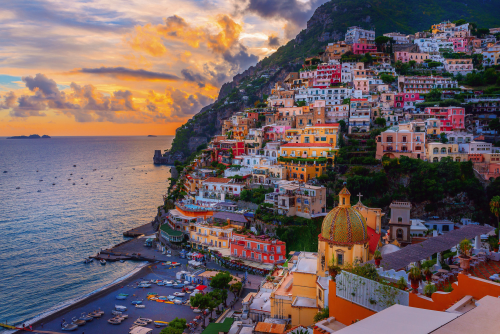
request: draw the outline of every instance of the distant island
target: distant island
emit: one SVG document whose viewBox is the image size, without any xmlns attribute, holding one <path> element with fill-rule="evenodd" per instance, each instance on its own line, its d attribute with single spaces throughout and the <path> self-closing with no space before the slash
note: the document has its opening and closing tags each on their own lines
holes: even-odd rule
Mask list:
<svg viewBox="0 0 500 334">
<path fill-rule="evenodd" d="M 50 139 L 51 137 L 47 135 L 40 136 L 37 134 L 33 134 L 35 135 L 25 136 L 17 136 L 7 137 L 7 139 Z"/>
<path fill-rule="evenodd" d="M 149 135 L 146 137 L 158 137 L 155 135 Z"/>
</svg>

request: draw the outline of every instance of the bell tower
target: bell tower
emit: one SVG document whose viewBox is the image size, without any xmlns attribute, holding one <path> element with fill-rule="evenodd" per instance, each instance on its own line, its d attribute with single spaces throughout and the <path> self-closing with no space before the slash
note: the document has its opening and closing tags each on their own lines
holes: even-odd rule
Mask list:
<svg viewBox="0 0 500 334">
<path fill-rule="evenodd" d="M 401 244 L 407 244 L 411 243 L 411 233 L 410 235 L 411 227 L 410 213 L 411 207 L 411 203 L 405 202 L 393 201 L 390 206 L 391 210 L 391 216 L 389 224 L 389 231 L 390 229 L 389 238 L 390 242 L 397 240 Z"/>
</svg>

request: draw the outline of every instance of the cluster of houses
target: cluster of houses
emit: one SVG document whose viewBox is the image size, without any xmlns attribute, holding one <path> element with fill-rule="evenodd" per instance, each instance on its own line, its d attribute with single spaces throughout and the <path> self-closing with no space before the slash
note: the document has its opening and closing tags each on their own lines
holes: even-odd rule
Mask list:
<svg viewBox="0 0 500 334">
<path fill-rule="evenodd" d="M 184 194 L 167 213 L 160 209 L 163 222 L 159 231 L 164 241 L 174 243 L 187 239 L 193 250 L 210 253 L 214 260 L 229 267 L 267 274 L 258 289 L 243 298 L 241 312 L 228 311 L 210 330 L 222 333 L 322 333 L 386 333 L 388 326 L 393 331 L 424 333 L 474 332 L 480 327 L 482 332 L 497 332 L 499 323 L 481 321 L 486 313 L 489 319 L 500 319 L 500 284 L 485 277 L 497 268 L 500 254 L 481 242 L 494 232 L 492 226 L 480 226 L 465 217 L 459 224 L 432 216 L 426 221 L 410 218 L 411 203 L 393 201 L 388 229 L 381 230 L 382 209 L 366 207 L 360 200 L 351 206 L 351 195 L 345 186 L 339 194 L 338 205 L 330 211 L 326 207 L 327 190 L 317 181 L 327 174 L 346 132 L 351 135 L 368 132 L 383 119 L 388 128 L 376 137 L 376 159 L 408 157 L 434 163 L 450 157 L 453 161 L 472 161 L 477 172 L 486 179 L 500 176 L 500 154 L 491 142 L 485 140 L 488 122 L 500 111 L 500 98 L 484 97 L 476 92 L 466 101 L 473 104 L 472 114 L 461 105 L 417 107 L 424 99 L 422 95 L 438 89 L 444 98 L 470 91 L 448 75 L 397 75 L 396 63 L 420 64 L 424 68 L 434 62 L 437 71 L 464 75 L 475 70 L 471 57 L 447 59 L 445 53 L 484 54 L 483 67 L 499 63 L 499 48 L 494 36 L 472 37 L 470 24 L 457 25 L 449 21 L 432 26 L 430 31 L 407 35 L 396 33 L 384 34 L 393 40 L 390 53 L 375 43 L 375 31 L 349 27 L 344 41 L 329 44 L 319 56 L 307 58 L 301 70 L 289 74 L 272 88 L 265 107 L 248 108 L 221 121 L 222 133 L 214 137 L 191 164 L 175 187 L 181 187 Z M 249 203 L 248 195 L 261 197 L 260 209 L 270 210 L 277 215 L 322 219 L 317 252 L 287 252 L 285 243 L 267 233 L 257 231 L 256 204 Z M 455 249 L 463 239 L 473 240 L 472 264 L 485 270 L 460 270 L 457 256 L 450 255 L 448 270 L 442 268 L 442 253 Z M 409 271 L 436 256 L 432 279 L 409 285 Z M 339 268 L 350 264 L 367 262 L 377 264 L 377 273 L 387 284 Z M 365 55 L 369 53 L 372 61 L 350 61 L 344 55 Z M 328 314 L 319 322 L 314 318 L 321 309 Z M 390 75 L 394 80 L 382 80 Z"/>
</svg>

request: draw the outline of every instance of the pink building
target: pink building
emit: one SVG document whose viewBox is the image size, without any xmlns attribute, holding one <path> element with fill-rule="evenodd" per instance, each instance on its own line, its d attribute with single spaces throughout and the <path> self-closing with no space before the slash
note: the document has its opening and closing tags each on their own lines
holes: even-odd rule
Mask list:
<svg viewBox="0 0 500 334">
<path fill-rule="evenodd" d="M 397 51 L 399 52 L 394 52 L 394 58 L 395 62 L 400 61 L 403 63 L 408 63 L 408 62 L 413 60 L 417 62 L 418 64 L 423 63 L 426 59 L 430 59 L 430 55 L 427 53 L 415 53 L 403 51 Z"/>
<path fill-rule="evenodd" d="M 327 87 L 331 85 L 329 84 L 340 83 L 341 81 L 341 70 L 342 64 L 335 64 L 329 63 L 327 64 L 319 64 L 315 73 L 313 83 L 313 87 Z"/>
<path fill-rule="evenodd" d="M 406 156 L 411 158 L 424 160 L 426 156 L 425 151 L 426 136 L 423 128 L 418 131 L 412 131 L 405 129 L 383 131 L 376 139 L 377 146 L 376 155 L 376 159 L 381 159 L 385 156 L 392 159 L 395 158 L 399 158 L 402 156 Z"/>
<path fill-rule="evenodd" d="M 466 52 L 467 46 L 467 38 L 453 37 L 451 38 L 449 38 L 449 42 L 452 42 L 453 44 L 454 52 Z"/>
<path fill-rule="evenodd" d="M 465 109 L 460 107 L 428 107 L 423 111 L 427 114 L 433 115 L 433 116 L 441 121 L 440 131 L 452 131 L 456 129 L 458 130 L 466 128 L 464 124 L 465 114 Z"/>
<path fill-rule="evenodd" d="M 290 126 L 270 126 L 265 128 L 264 138 L 267 140 L 271 140 L 272 141 L 281 139 L 285 139 L 286 135 L 286 130 L 293 128 Z"/>
<path fill-rule="evenodd" d="M 399 93 L 395 95 L 394 102 L 394 107 L 397 108 L 409 109 L 413 109 L 415 108 L 415 104 L 419 103 L 424 102 L 424 99 L 419 96 L 419 93 Z"/>
<path fill-rule="evenodd" d="M 364 38 L 359 38 L 358 43 L 354 43 L 353 46 L 353 53 L 355 54 L 359 54 L 372 53 L 377 52 L 377 48 L 374 42 L 373 41 L 369 41 Z"/>
</svg>

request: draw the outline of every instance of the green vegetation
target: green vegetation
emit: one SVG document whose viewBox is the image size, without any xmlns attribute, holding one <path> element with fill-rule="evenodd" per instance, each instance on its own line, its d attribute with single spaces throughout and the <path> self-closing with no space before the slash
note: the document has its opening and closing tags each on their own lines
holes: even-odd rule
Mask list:
<svg viewBox="0 0 500 334">
<path fill-rule="evenodd" d="M 175 319 L 169 322 L 168 327 L 165 328 L 161 330 L 160 334 L 182 334 L 185 328 L 186 329 L 187 328 L 186 321 L 185 319 L 180 319 L 176 317 Z"/>
<path fill-rule="evenodd" d="M 261 204 L 264 203 L 265 198 L 265 194 L 272 192 L 273 192 L 273 188 L 265 188 L 261 186 L 258 188 L 246 190 L 242 190 L 240 194 L 240 200 L 257 204 Z"/>
</svg>

